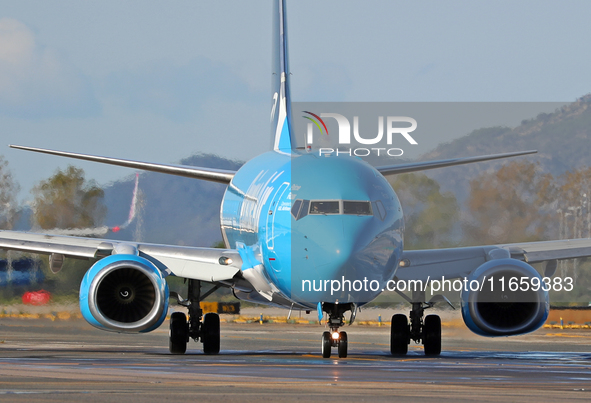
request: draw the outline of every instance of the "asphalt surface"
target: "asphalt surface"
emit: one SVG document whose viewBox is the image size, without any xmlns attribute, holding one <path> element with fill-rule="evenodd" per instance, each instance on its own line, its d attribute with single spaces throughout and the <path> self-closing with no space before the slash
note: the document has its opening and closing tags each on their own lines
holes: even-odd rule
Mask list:
<svg viewBox="0 0 591 403">
<path fill-rule="evenodd" d="M 10 319 L 2 318 L 0 322 L 0 402 L 70 402 L 121 401 L 132 402 L 193 401 L 197 402 L 324 401 L 504 401 L 591 401 L 591 330 L 540 330 L 530 335 L 498 339 L 481 338 L 464 329 L 445 328 L 443 332 L 443 354 L 436 358 L 425 358 L 421 347 L 412 345 L 405 357 L 391 357 L 388 352 L 389 330 L 385 327 L 352 326 L 345 329 L 349 336 L 349 358 L 322 359 L 320 355 L 320 336 L 324 328 L 318 325 L 238 324 L 222 324 L 222 353 L 216 356 L 202 355 L 200 344 L 191 341 L 187 355 L 175 356 L 168 353 L 167 323 L 151 334 L 127 335 L 99 331 L 81 320 L 63 321 Z"/>
</svg>

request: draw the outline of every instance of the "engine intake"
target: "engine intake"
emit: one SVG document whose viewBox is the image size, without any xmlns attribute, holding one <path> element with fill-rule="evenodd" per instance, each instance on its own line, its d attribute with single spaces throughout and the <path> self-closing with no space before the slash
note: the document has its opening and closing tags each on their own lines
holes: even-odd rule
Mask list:
<svg viewBox="0 0 591 403">
<path fill-rule="evenodd" d="M 102 329 L 128 333 L 147 332 L 155 329 L 163 322 L 168 308 L 168 288 L 160 270 L 145 258 L 132 255 L 111 255 L 100 260 L 89 269 L 82 282 L 80 292 L 80 305 L 83 316 L 91 324 Z"/>
<path fill-rule="evenodd" d="M 461 295 L 462 307 L 462 315 L 465 323 L 473 332 L 485 336 L 502 336 L 522 334 L 533 331 L 541 327 L 548 317 L 549 309 L 549 302 L 548 293 L 543 290 L 542 278 L 536 270 L 526 263 L 515 259 L 506 258 L 492 260 L 483 264 L 468 277 L 469 282 L 475 281 L 483 287 L 477 291 L 463 290 Z M 512 291 L 509 282 L 512 277 L 516 279 L 517 290 Z M 521 283 L 523 277 L 528 280 Z M 539 283 L 539 287 L 531 286 Z M 534 277 L 537 281 L 531 281 Z"/>
</svg>

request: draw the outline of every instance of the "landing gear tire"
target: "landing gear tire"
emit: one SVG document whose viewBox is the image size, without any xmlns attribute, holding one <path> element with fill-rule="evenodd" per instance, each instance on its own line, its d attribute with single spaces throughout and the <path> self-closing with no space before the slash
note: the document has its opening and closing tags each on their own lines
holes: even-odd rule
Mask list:
<svg viewBox="0 0 591 403">
<path fill-rule="evenodd" d="M 331 355 L 332 341 L 330 332 L 326 331 L 322 334 L 322 357 L 325 358 L 330 358 Z"/>
<path fill-rule="evenodd" d="M 348 341 L 347 337 L 347 333 L 343 331 L 339 333 L 338 352 L 338 353 L 339 358 L 346 358 L 347 356 Z"/>
<path fill-rule="evenodd" d="M 425 317 L 423 328 L 423 339 L 424 349 L 425 355 L 434 356 L 441 354 L 441 318 L 437 315 L 429 315 Z"/>
<path fill-rule="evenodd" d="M 175 354 L 183 354 L 186 352 L 187 344 L 189 337 L 189 331 L 186 317 L 185 313 L 179 312 L 173 312 L 170 319 L 169 344 L 169 349 L 170 353 Z"/>
<path fill-rule="evenodd" d="M 392 355 L 403 355 L 407 354 L 408 350 L 408 346 L 410 339 L 410 331 L 407 317 L 403 314 L 396 314 L 392 316 L 391 324 L 391 328 L 390 349 Z"/>
<path fill-rule="evenodd" d="M 206 354 L 218 354 L 220 350 L 220 322 L 219 315 L 214 313 L 207 313 L 204 317 L 202 325 L 202 332 L 201 339 L 203 343 L 203 352 Z"/>
</svg>

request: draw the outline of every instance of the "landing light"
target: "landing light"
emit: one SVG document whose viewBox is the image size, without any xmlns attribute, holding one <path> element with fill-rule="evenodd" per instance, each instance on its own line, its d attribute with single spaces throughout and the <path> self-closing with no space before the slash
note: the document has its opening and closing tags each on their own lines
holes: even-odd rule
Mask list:
<svg viewBox="0 0 591 403">
<path fill-rule="evenodd" d="M 337 332 L 333 332 L 332 334 L 332 338 L 335 340 L 339 339 L 339 333 Z"/>
<path fill-rule="evenodd" d="M 225 257 L 220 257 L 219 262 L 222 265 L 231 265 L 233 261 L 232 260 L 231 258 Z"/>
</svg>

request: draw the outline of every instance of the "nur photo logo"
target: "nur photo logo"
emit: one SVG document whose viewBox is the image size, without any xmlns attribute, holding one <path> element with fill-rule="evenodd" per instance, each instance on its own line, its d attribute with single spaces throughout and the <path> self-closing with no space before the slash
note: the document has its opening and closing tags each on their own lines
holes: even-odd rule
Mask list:
<svg viewBox="0 0 591 403">
<path fill-rule="evenodd" d="M 359 116 L 353 116 L 353 131 L 348 117 L 338 113 L 322 113 L 318 114 L 308 111 L 303 111 L 303 118 L 309 120 L 305 137 L 306 143 L 306 149 L 310 152 L 314 143 L 315 134 L 328 138 L 330 135 L 327 124 L 323 118 L 332 118 L 338 124 L 338 146 L 334 148 L 328 147 L 317 148 L 319 155 L 344 154 L 363 157 L 374 153 L 378 156 L 385 155 L 396 157 L 403 155 L 404 151 L 400 148 L 378 147 L 341 147 L 353 144 L 357 144 L 366 146 L 383 144 L 385 139 L 385 144 L 391 147 L 395 138 L 399 136 L 412 145 L 418 145 L 417 141 L 409 134 L 417 129 L 417 122 L 414 118 L 402 116 L 377 116 L 377 134 L 372 137 L 362 136 L 359 129 Z"/>
</svg>

